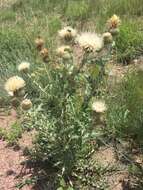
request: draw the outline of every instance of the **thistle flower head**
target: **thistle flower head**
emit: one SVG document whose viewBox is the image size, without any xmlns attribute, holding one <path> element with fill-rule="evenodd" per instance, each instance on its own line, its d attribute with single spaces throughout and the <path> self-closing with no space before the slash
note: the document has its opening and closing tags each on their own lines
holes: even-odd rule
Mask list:
<svg viewBox="0 0 143 190">
<path fill-rule="evenodd" d="M 81 33 L 81 35 L 77 36 L 76 40 L 79 45 L 85 50 L 96 51 L 98 51 L 102 49 L 104 45 L 103 38 L 102 36 L 95 34 L 97 33 L 83 32 L 85 33 Z"/>
<path fill-rule="evenodd" d="M 35 39 L 36 48 L 39 50 L 41 50 L 44 44 L 44 40 L 39 36 Z"/>
<path fill-rule="evenodd" d="M 119 28 L 117 27 L 119 26 L 121 22 L 120 18 L 116 15 L 115 14 L 107 21 L 107 25 L 109 29 Z"/>
<path fill-rule="evenodd" d="M 103 33 L 103 38 L 105 43 L 111 43 L 113 40 L 113 38 L 110 32 L 105 32 L 107 33 Z"/>
<path fill-rule="evenodd" d="M 43 58 L 47 58 L 49 53 L 48 49 L 47 48 L 43 48 L 40 52 L 40 54 L 42 57 Z"/>
<path fill-rule="evenodd" d="M 71 27 L 70 26 L 66 26 L 68 27 L 65 27 L 58 32 L 60 38 L 66 40 L 67 41 L 71 40 L 75 38 L 77 34 L 77 31 Z"/>
<path fill-rule="evenodd" d="M 18 71 L 23 72 L 27 72 L 28 71 L 30 67 L 30 63 L 26 62 L 22 62 L 19 66 L 18 64 Z"/>
<path fill-rule="evenodd" d="M 62 57 L 66 54 L 71 52 L 71 50 L 70 46 L 63 46 L 59 47 L 56 51 L 58 56 L 61 57 Z"/>
<path fill-rule="evenodd" d="M 104 113 L 107 109 L 104 101 L 100 100 L 96 100 L 98 101 L 93 102 L 92 106 L 92 110 L 98 113 Z"/>
<path fill-rule="evenodd" d="M 23 89 L 25 85 L 25 81 L 20 77 L 18 76 L 14 76 L 10 78 L 6 81 L 5 86 L 5 90 L 10 94 L 8 95 L 12 95 L 13 96 L 15 92 L 22 89 L 22 87 Z"/>
<path fill-rule="evenodd" d="M 21 108 L 24 110 L 28 110 L 32 107 L 32 103 L 30 99 L 24 99 L 21 103 Z"/>
</svg>

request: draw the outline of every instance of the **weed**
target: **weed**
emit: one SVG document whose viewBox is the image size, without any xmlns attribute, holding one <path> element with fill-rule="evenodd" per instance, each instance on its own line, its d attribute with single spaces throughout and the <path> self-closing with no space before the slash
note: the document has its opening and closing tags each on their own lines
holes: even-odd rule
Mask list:
<svg viewBox="0 0 143 190">
<path fill-rule="evenodd" d="M 5 138 L 7 141 L 9 145 L 13 145 L 17 144 L 18 139 L 20 138 L 22 134 L 22 130 L 21 125 L 17 122 L 15 122 L 15 123 L 11 125 L 10 129 L 6 132 Z"/>
</svg>

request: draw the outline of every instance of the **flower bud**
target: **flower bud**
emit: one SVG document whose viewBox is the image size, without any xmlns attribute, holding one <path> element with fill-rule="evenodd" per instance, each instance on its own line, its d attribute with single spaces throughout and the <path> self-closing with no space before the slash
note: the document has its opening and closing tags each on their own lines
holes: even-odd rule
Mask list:
<svg viewBox="0 0 143 190">
<path fill-rule="evenodd" d="M 119 34 L 120 31 L 119 28 L 112 28 L 114 29 L 110 29 L 110 33 L 114 36 Z"/>
<path fill-rule="evenodd" d="M 110 32 L 105 32 L 107 33 L 103 33 L 103 37 L 104 41 L 105 44 L 112 43 L 113 39 L 113 38 Z"/>
<path fill-rule="evenodd" d="M 40 51 L 42 48 L 44 44 L 44 40 L 39 36 L 40 37 L 36 38 L 35 42 L 36 46 L 36 48 Z"/>
<path fill-rule="evenodd" d="M 22 101 L 21 104 L 22 109 L 26 111 L 27 110 L 28 110 L 32 107 L 32 103 L 30 99 L 26 99 Z"/>
<path fill-rule="evenodd" d="M 43 48 L 40 52 L 41 58 L 42 56 L 43 61 L 47 61 L 47 60 L 49 53 L 48 49 L 47 48 Z"/>
</svg>

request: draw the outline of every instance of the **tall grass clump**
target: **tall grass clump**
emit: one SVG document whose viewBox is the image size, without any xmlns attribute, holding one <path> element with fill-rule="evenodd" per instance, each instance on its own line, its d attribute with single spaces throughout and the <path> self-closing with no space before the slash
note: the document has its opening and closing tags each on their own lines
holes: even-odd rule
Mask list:
<svg viewBox="0 0 143 190">
<path fill-rule="evenodd" d="M 108 128 L 113 135 L 114 137 L 114 135 L 118 138 L 128 139 L 135 143 L 142 144 L 143 142 L 143 90 L 142 84 L 143 80 L 143 72 L 141 71 L 137 72 L 129 73 L 123 80 L 120 85 L 116 87 L 108 101 L 107 123 Z"/>
<path fill-rule="evenodd" d="M 141 27 L 138 22 L 139 21 L 131 21 L 129 22 L 125 21 L 120 28 L 120 33 L 117 37 L 116 42 L 117 52 L 118 60 L 124 63 L 127 63 L 137 57 L 143 53 L 143 37 L 141 29 Z"/>
<path fill-rule="evenodd" d="M 20 62 L 25 59 L 33 60 L 31 53 L 32 52 L 32 48 L 31 43 L 28 37 L 24 33 L 22 36 L 21 30 L 9 29 L 6 28 L 6 29 L 1 30 L 0 35 L 0 52 L 1 50 L 0 59 L 0 65 L 2 69 L 0 71 L 1 77 L 8 76 L 10 76 L 11 73 L 16 73 L 16 68 L 19 62 Z"/>
</svg>

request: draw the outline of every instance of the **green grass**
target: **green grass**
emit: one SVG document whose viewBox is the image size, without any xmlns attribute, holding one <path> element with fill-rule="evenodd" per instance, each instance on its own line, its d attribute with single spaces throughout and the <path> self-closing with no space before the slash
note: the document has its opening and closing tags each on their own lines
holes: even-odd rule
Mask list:
<svg viewBox="0 0 143 190">
<path fill-rule="evenodd" d="M 68 4 L 67 8 L 66 9 L 65 16 L 72 20 L 75 19 L 77 19 L 81 20 L 86 19 L 89 15 L 90 14 L 89 9 L 89 5 L 90 5 L 88 1 L 87 2 L 83 1 L 70 1 Z"/>
<path fill-rule="evenodd" d="M 0 65 L 2 69 L 0 71 L 1 77 L 6 76 L 8 76 L 12 74 L 17 73 L 17 66 L 20 62 L 24 60 L 28 60 L 32 62 L 34 62 L 33 55 L 33 47 L 31 37 L 28 33 L 26 33 L 19 28 L 17 27 L 12 27 L 10 28 L 3 28 L 0 33 L 0 39 L 1 43 L 0 48 L 1 53 L 0 56 Z"/>
<path fill-rule="evenodd" d="M 17 144 L 18 140 L 21 136 L 22 134 L 22 130 L 21 126 L 18 122 L 14 122 L 16 123 L 12 124 L 8 130 L 0 128 L 0 138 L 4 138 L 8 143 L 8 144 L 12 146 Z"/>
<path fill-rule="evenodd" d="M 131 60 L 132 60 L 138 56 L 142 54 L 143 54 L 143 41 L 142 26 L 140 22 L 141 21 L 135 20 L 132 20 L 128 21 L 124 21 L 121 27 L 120 28 L 120 33 L 118 37 L 117 38 L 116 45 L 117 49 L 118 59 L 122 62 L 127 63 Z"/>
<path fill-rule="evenodd" d="M 18 0 L 13 4 L 9 7 L 1 10 L 0 15 L 0 30 L 1 28 L 0 37 L 0 49 L 1 53 L 0 58 L 0 65 L 3 70 L 1 70 L 1 75 L 6 74 L 2 71 L 7 71 L 8 75 L 12 72 L 16 72 L 16 65 L 23 60 L 28 60 L 34 62 L 33 58 L 33 42 L 37 35 L 41 35 L 46 39 L 48 48 L 51 48 L 55 46 L 54 41 L 57 31 L 64 25 L 71 25 L 76 26 L 80 30 L 85 30 L 89 29 L 99 31 L 104 30 L 106 21 L 109 17 L 115 13 L 121 17 L 121 20 L 123 20 L 121 28 L 121 33 L 118 39 L 117 47 L 118 49 L 118 58 L 124 62 L 129 60 L 141 54 L 143 49 L 141 44 L 143 44 L 142 24 L 143 8 L 143 0 L 139 0 L 135 1 L 133 0 L 118 0 L 120 1 L 112 0 L 81 0 L 77 1 L 69 0 L 65 0 L 61 2 L 60 0 Z"/>
<path fill-rule="evenodd" d="M 137 143 L 142 144 L 143 142 L 143 127 L 142 129 L 143 123 L 143 89 L 142 85 L 143 79 L 143 73 L 142 71 L 138 72 L 138 73 L 134 72 L 126 76 L 119 86 L 118 86 L 113 90 L 112 95 L 108 97 L 108 104 L 107 121 L 107 125 L 109 130 L 111 130 L 111 134 L 115 135 L 118 138 L 124 138 L 132 140 Z"/>
</svg>

